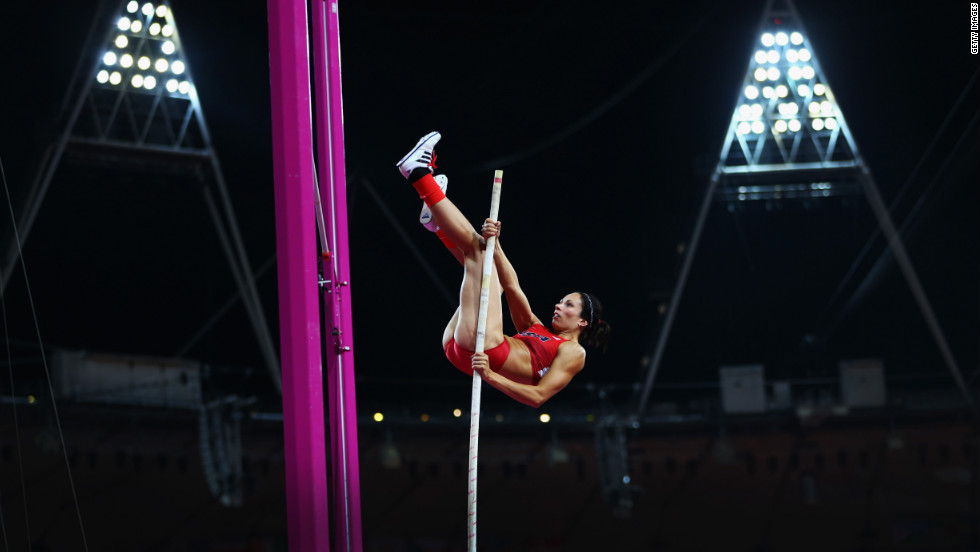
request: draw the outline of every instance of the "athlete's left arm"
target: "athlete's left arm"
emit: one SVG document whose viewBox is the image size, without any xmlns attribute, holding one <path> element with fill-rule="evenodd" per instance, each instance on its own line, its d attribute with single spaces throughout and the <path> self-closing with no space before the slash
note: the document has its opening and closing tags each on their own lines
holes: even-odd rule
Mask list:
<svg viewBox="0 0 980 552">
<path fill-rule="evenodd" d="M 479 372 L 485 382 L 521 403 L 537 408 L 560 391 L 570 382 L 573 377 L 583 369 L 585 361 L 585 352 L 582 347 L 574 343 L 560 345 L 558 353 L 553 361 L 549 370 L 537 385 L 530 385 L 517 383 L 491 370 L 485 354 L 474 354 L 472 366 L 475 371 Z"/>
</svg>

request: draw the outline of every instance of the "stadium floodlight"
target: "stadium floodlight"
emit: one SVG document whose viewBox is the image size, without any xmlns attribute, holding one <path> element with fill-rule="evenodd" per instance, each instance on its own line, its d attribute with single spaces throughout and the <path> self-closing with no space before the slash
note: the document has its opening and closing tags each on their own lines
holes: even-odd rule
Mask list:
<svg viewBox="0 0 980 552">
<path fill-rule="evenodd" d="M 788 43 L 789 39 L 788 35 L 784 32 L 779 32 L 775 34 L 775 41 L 777 45 L 784 46 Z"/>
<path fill-rule="evenodd" d="M 767 78 L 772 81 L 777 81 L 780 77 L 780 70 L 774 67 L 772 67 L 767 70 Z"/>
<path fill-rule="evenodd" d="M 182 94 L 189 94 L 191 87 L 190 83 L 187 81 L 181 81 L 178 87 L 178 91 Z"/>
<path fill-rule="evenodd" d="M 126 47 L 129 43 L 128 38 L 124 35 L 118 35 L 114 42 L 115 46 L 121 49 Z"/>
<path fill-rule="evenodd" d="M 755 52 L 754 58 L 757 63 L 762 64 L 766 63 L 768 58 L 767 53 L 763 50 L 759 50 Z"/>
<path fill-rule="evenodd" d="M 802 71 L 800 67 L 796 66 L 793 66 L 788 69 L 787 74 L 788 78 L 792 80 L 800 80 L 802 76 Z"/>
<path fill-rule="evenodd" d="M 741 118 L 746 119 L 751 118 L 751 107 L 747 104 L 742 104 L 739 108 L 739 114 Z"/>
<path fill-rule="evenodd" d="M 759 94 L 759 90 L 755 85 L 746 86 L 744 90 L 746 98 L 753 100 L 757 98 Z"/>
<path fill-rule="evenodd" d="M 124 53 L 120 58 L 119 63 L 120 61 L 120 66 L 124 68 L 128 68 L 132 66 L 134 61 L 132 55 L 128 53 Z"/>
<path fill-rule="evenodd" d="M 799 60 L 803 62 L 809 62 L 811 58 L 811 54 L 809 50 L 805 48 L 803 48 L 799 50 Z"/>
<path fill-rule="evenodd" d="M 118 30 L 123 31 L 128 31 L 131 25 L 131 20 L 127 17 L 124 16 L 119 18 L 117 22 L 117 26 Z"/>
<path fill-rule="evenodd" d="M 155 62 L 154 67 L 157 71 L 162 73 L 167 71 L 169 65 L 168 61 L 164 58 L 160 58 Z"/>
<path fill-rule="evenodd" d="M 763 108 L 761 104 L 756 103 L 751 105 L 750 111 L 753 118 L 760 118 L 763 114 Z"/>
<path fill-rule="evenodd" d="M 115 71 L 110 74 L 109 79 L 110 84 L 115 85 L 119 85 L 122 80 L 122 76 L 120 72 Z"/>
<path fill-rule="evenodd" d="M 135 88 L 139 88 L 143 86 L 143 76 L 139 73 L 133 75 L 131 81 L 131 85 Z"/>
<path fill-rule="evenodd" d="M 825 94 L 826 90 L 826 89 L 825 85 L 821 83 L 818 83 L 814 85 L 813 90 L 814 95 L 816 95 L 820 96 Z"/>
<path fill-rule="evenodd" d="M 172 26 L 168 24 L 164 24 L 161 30 L 161 34 L 165 37 L 169 37 L 173 35 L 173 28 Z"/>
<path fill-rule="evenodd" d="M 834 130 L 838 127 L 837 120 L 834 118 L 828 118 L 824 120 L 824 127 L 829 130 Z"/>
<path fill-rule="evenodd" d="M 139 10 L 139 5 L 137 1 L 135 0 L 131 0 L 127 5 L 127 12 L 130 13 L 135 13 Z"/>
<path fill-rule="evenodd" d="M 143 80 L 143 85 L 147 90 L 151 90 L 155 88 L 156 84 L 156 78 L 151 75 L 147 75 Z"/>
<path fill-rule="evenodd" d="M 787 131 L 788 127 L 786 120 L 779 119 L 774 124 L 774 129 L 778 132 L 783 133 Z"/>
<path fill-rule="evenodd" d="M 98 72 L 96 79 L 98 83 L 104 84 L 109 81 L 109 74 L 107 70 L 103 69 Z"/>
<path fill-rule="evenodd" d="M 829 115 L 833 113 L 833 104 L 829 101 L 825 100 L 820 103 L 820 112 L 825 115 Z"/>
<path fill-rule="evenodd" d="M 166 88 L 168 92 L 172 93 L 176 93 L 178 91 L 178 87 L 179 83 L 176 79 L 169 79 L 166 84 Z"/>
<path fill-rule="evenodd" d="M 799 84 L 797 88 L 797 95 L 804 98 L 810 96 L 810 89 L 808 85 L 804 84 Z"/>
<path fill-rule="evenodd" d="M 145 16 L 149 17 L 153 15 L 154 11 L 154 6 L 150 3 L 145 3 L 142 7 L 142 12 Z"/>
<path fill-rule="evenodd" d="M 167 8 L 166 6 L 161 4 L 157 7 L 155 12 L 157 17 L 162 18 L 164 18 L 167 14 Z"/>
<path fill-rule="evenodd" d="M 808 108 L 809 113 L 815 115 L 819 113 L 821 108 L 819 102 L 813 101 L 809 103 Z"/>
<path fill-rule="evenodd" d="M 108 66 L 111 66 L 115 64 L 117 60 L 117 57 L 115 53 L 111 51 L 109 51 L 104 54 L 103 59 L 103 63 Z"/>
<path fill-rule="evenodd" d="M 809 80 L 814 78 L 815 74 L 813 67 L 808 65 L 801 68 L 801 72 L 803 79 Z"/>
<path fill-rule="evenodd" d="M 169 55 L 173 54 L 175 50 L 175 46 L 174 42 L 170 40 L 165 40 L 161 46 L 161 50 L 164 54 Z"/>
<path fill-rule="evenodd" d="M 761 41 L 764 46 L 771 47 L 775 42 L 775 38 L 773 34 L 767 32 L 761 35 Z"/>
<path fill-rule="evenodd" d="M 150 59 L 146 56 L 141 56 L 137 62 L 137 67 L 142 70 L 146 70 L 150 68 L 151 63 Z"/>
<path fill-rule="evenodd" d="M 763 87 L 762 92 L 764 98 L 769 99 L 773 98 L 775 94 L 774 88 L 770 86 L 767 86 Z"/>
<path fill-rule="evenodd" d="M 156 36 L 160 34 L 161 30 L 161 26 L 158 22 L 154 22 L 150 25 L 149 29 L 149 33 L 153 36 Z"/>
<path fill-rule="evenodd" d="M 738 124 L 737 129 L 738 133 L 744 135 L 751 133 L 751 125 L 748 121 L 743 121 Z"/>
<path fill-rule="evenodd" d="M 773 64 L 778 63 L 780 58 L 779 53 L 775 50 L 769 50 L 766 54 L 767 62 Z"/>
<path fill-rule="evenodd" d="M 754 77 L 757 81 L 762 82 L 767 79 L 767 71 L 763 68 L 759 67 L 754 72 Z"/>
<path fill-rule="evenodd" d="M 761 134 L 765 129 L 765 125 L 761 121 L 757 120 L 752 122 L 751 127 L 753 134 Z"/>
<path fill-rule="evenodd" d="M 133 33 L 138 33 L 142 31 L 143 25 L 141 21 L 139 20 L 134 20 L 131 25 L 129 30 Z"/>
<path fill-rule="evenodd" d="M 787 97 L 788 93 L 788 89 L 786 85 L 780 84 L 775 87 L 775 92 L 777 97 L 782 98 Z"/>
<path fill-rule="evenodd" d="M 790 42 L 794 45 L 799 45 L 803 43 L 803 37 L 801 33 L 793 31 L 790 35 Z"/>
<path fill-rule="evenodd" d="M 788 62 L 795 63 L 799 60 L 799 54 L 797 50 L 789 49 L 785 52 L 785 57 Z"/>
<path fill-rule="evenodd" d="M 799 120 L 797 119 L 791 119 L 788 123 L 788 127 L 791 132 L 797 132 L 801 130 L 801 124 Z"/>
<path fill-rule="evenodd" d="M 823 119 L 817 118 L 816 118 L 812 120 L 812 126 L 813 130 L 817 131 L 821 131 L 824 127 L 824 123 Z"/>
<path fill-rule="evenodd" d="M 183 62 L 179 60 L 176 60 L 171 63 L 171 71 L 176 75 L 180 75 L 184 73 L 185 67 Z"/>
</svg>

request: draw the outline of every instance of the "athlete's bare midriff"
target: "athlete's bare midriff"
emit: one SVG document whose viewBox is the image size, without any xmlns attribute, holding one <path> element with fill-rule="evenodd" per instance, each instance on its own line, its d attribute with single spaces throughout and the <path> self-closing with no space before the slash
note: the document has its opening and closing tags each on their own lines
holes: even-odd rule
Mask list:
<svg viewBox="0 0 980 552">
<path fill-rule="evenodd" d="M 505 335 L 504 338 L 510 347 L 510 351 L 504 364 L 498 371 L 500 374 L 517 383 L 528 384 L 533 384 L 531 354 L 526 344 L 519 340 Z"/>
</svg>

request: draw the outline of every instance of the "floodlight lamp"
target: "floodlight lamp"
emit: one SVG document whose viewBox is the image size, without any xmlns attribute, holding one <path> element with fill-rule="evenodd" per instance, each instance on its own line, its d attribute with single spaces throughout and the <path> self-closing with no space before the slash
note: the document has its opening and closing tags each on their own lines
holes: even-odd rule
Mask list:
<svg viewBox="0 0 980 552">
<path fill-rule="evenodd" d="M 778 132 L 782 133 L 787 131 L 788 126 L 785 120 L 779 119 L 774 124 L 774 129 Z"/>
<path fill-rule="evenodd" d="M 136 88 L 142 87 L 143 83 L 143 76 L 139 74 L 134 74 L 131 80 L 131 82 L 132 86 Z"/>
<path fill-rule="evenodd" d="M 765 128 L 764 124 L 760 121 L 756 119 L 751 125 L 752 132 L 756 134 L 761 134 Z"/>
<path fill-rule="evenodd" d="M 801 124 L 799 120 L 797 119 L 791 119 L 788 123 L 788 127 L 790 131 L 795 132 L 799 131 L 801 128 Z"/>
<path fill-rule="evenodd" d="M 181 94 L 189 94 L 190 90 L 190 83 L 187 81 L 183 81 L 179 84 L 178 89 Z"/>
<path fill-rule="evenodd" d="M 826 91 L 825 85 L 821 83 L 818 83 L 814 85 L 813 91 L 815 95 L 824 95 Z"/>
<path fill-rule="evenodd" d="M 162 52 L 168 55 L 172 54 L 175 50 L 175 46 L 173 42 L 169 40 L 162 42 L 161 48 Z"/>
<path fill-rule="evenodd" d="M 379 422 L 383 421 L 384 417 L 383 413 L 379 412 L 375 412 L 373 415 L 373 419 L 375 422 Z"/>
<path fill-rule="evenodd" d="M 150 25 L 149 30 L 150 34 L 154 36 L 158 35 L 161 31 L 161 27 L 159 23 L 155 22 Z"/>
<path fill-rule="evenodd" d="M 179 75 L 183 73 L 185 69 L 183 62 L 179 60 L 174 60 L 171 65 L 171 69 L 173 73 Z"/>
<path fill-rule="evenodd" d="M 769 80 L 774 81 L 778 80 L 780 77 L 780 73 L 778 69 L 774 67 L 770 67 L 767 72 L 767 76 Z"/>
<path fill-rule="evenodd" d="M 820 112 L 826 115 L 832 114 L 833 110 L 833 106 L 830 102 L 825 100 L 820 103 Z"/>
<path fill-rule="evenodd" d="M 134 20 L 131 25 L 130 30 L 131 32 L 135 33 L 139 33 L 142 29 L 142 22 L 138 20 Z"/>
<path fill-rule="evenodd" d="M 542 423 L 548 423 L 552 420 L 551 419 L 550 415 L 546 413 L 542 413 L 539 418 Z"/>
<path fill-rule="evenodd" d="M 128 44 L 128 40 L 126 36 L 124 35 L 120 35 L 115 39 L 114 44 L 119 48 L 125 48 Z"/>
<path fill-rule="evenodd" d="M 459 408 L 453 410 L 453 416 L 457 418 L 461 417 L 462 413 L 461 409 L 457 409 Z"/>
<path fill-rule="evenodd" d="M 811 79 L 815 76 L 815 72 L 812 66 L 804 66 L 801 70 L 802 77 L 807 80 Z"/>
<path fill-rule="evenodd" d="M 742 104 L 739 108 L 739 114 L 743 119 L 747 119 L 751 117 L 751 107 L 747 104 Z"/>
<path fill-rule="evenodd" d="M 799 50 L 799 57 L 800 61 L 806 62 L 810 60 L 811 58 L 811 54 L 809 50 L 805 48 L 803 48 Z"/>
<path fill-rule="evenodd" d="M 768 47 L 772 46 L 775 42 L 775 37 L 770 33 L 764 33 L 761 37 L 761 41 L 763 45 Z"/>
<path fill-rule="evenodd" d="M 111 51 L 109 51 L 104 54 L 103 59 L 104 64 L 110 66 L 115 64 L 117 60 L 117 57 L 115 53 Z"/>
<path fill-rule="evenodd" d="M 152 16 L 154 12 L 153 4 L 149 3 L 145 3 L 142 7 L 142 13 L 146 16 Z"/>
<path fill-rule="evenodd" d="M 821 131 L 824 127 L 824 123 L 822 119 L 817 118 L 812 120 L 812 126 L 813 130 L 817 131 Z"/>
<path fill-rule="evenodd" d="M 753 118 L 758 118 L 762 116 L 763 112 L 763 108 L 761 104 L 756 103 L 751 105 L 750 111 Z"/>
<path fill-rule="evenodd" d="M 796 63 L 799 59 L 799 55 L 797 51 L 792 49 L 788 49 L 785 54 L 786 60 L 791 63 Z"/>
<path fill-rule="evenodd" d="M 143 81 L 143 85 L 147 90 L 151 90 L 155 88 L 156 84 L 156 78 L 151 75 L 145 77 Z"/>
<path fill-rule="evenodd" d="M 96 78 L 98 83 L 105 84 L 109 79 L 109 74 L 107 70 L 104 69 L 99 71 Z"/>
<path fill-rule="evenodd" d="M 787 34 L 783 32 L 778 32 L 775 36 L 775 43 L 781 46 L 785 46 L 788 42 L 789 38 Z"/>
<path fill-rule="evenodd" d="M 752 85 L 750 85 L 745 88 L 744 92 L 747 99 L 753 100 L 757 98 L 759 94 L 758 88 Z"/>
<path fill-rule="evenodd" d="M 178 88 L 178 81 L 175 79 L 169 79 L 166 84 L 166 88 L 168 92 L 173 93 L 177 92 Z"/>
<path fill-rule="evenodd" d="M 766 63 L 768 58 L 766 52 L 762 50 L 759 50 L 755 52 L 754 58 L 757 63 L 761 64 Z"/>
<path fill-rule="evenodd" d="M 765 81 L 767 77 L 767 71 L 760 67 L 755 70 L 753 75 L 756 80 L 760 82 Z"/>
<path fill-rule="evenodd" d="M 810 102 L 808 106 L 808 110 L 811 114 L 815 115 L 820 112 L 820 104 L 821 103 L 813 101 L 815 102 Z"/>
<path fill-rule="evenodd" d="M 128 17 L 122 16 L 117 22 L 117 28 L 121 31 L 126 31 L 130 28 L 131 22 Z"/>
<path fill-rule="evenodd" d="M 764 97 L 768 99 L 774 97 L 775 93 L 774 89 L 770 86 L 767 86 L 762 89 L 762 93 Z"/>
<path fill-rule="evenodd" d="M 117 71 L 113 71 L 109 76 L 109 80 L 110 84 L 115 85 L 117 85 L 121 83 L 122 78 L 121 74 Z"/>
<path fill-rule="evenodd" d="M 792 66 L 787 70 L 788 77 L 792 80 L 800 80 L 802 73 L 801 69 L 797 66 Z"/>
<path fill-rule="evenodd" d="M 825 119 L 824 124 L 825 128 L 829 130 L 833 130 L 837 128 L 838 124 L 835 118 L 829 118 Z"/>
<path fill-rule="evenodd" d="M 161 4 L 157 7 L 155 12 L 157 17 L 164 18 L 167 14 L 167 10 L 166 6 Z"/>
<path fill-rule="evenodd" d="M 785 98 L 788 94 L 788 89 L 786 85 L 781 84 L 777 86 L 776 85 L 775 91 L 776 95 L 781 98 Z"/>
<path fill-rule="evenodd" d="M 133 63 L 133 57 L 128 53 L 124 53 L 120 58 L 120 66 L 127 68 L 131 67 Z"/>
<path fill-rule="evenodd" d="M 810 87 L 805 84 L 800 84 L 797 88 L 797 92 L 799 96 L 804 97 L 805 97 L 809 96 L 810 92 Z"/>
<path fill-rule="evenodd" d="M 788 115 L 794 115 L 798 114 L 799 110 L 799 105 L 794 102 L 783 104 L 788 107 L 785 108 Z"/>
<path fill-rule="evenodd" d="M 173 32 L 173 28 L 170 24 L 165 24 L 162 28 L 161 32 L 164 37 L 168 37 L 172 36 Z"/>
<path fill-rule="evenodd" d="M 131 0 L 127 5 L 127 12 L 132 13 L 136 13 L 139 8 L 139 3 L 135 0 Z"/>
<path fill-rule="evenodd" d="M 149 68 L 151 64 L 151 62 L 149 58 L 145 56 L 141 56 L 137 63 L 138 69 L 145 70 Z"/>
<path fill-rule="evenodd" d="M 737 132 L 742 135 L 747 134 L 751 132 L 751 125 L 748 121 L 743 121 L 738 124 L 737 128 Z"/>
<path fill-rule="evenodd" d="M 782 115 L 788 115 L 787 110 L 787 106 L 791 104 L 784 103 L 780 103 L 777 108 L 778 112 Z"/>
<path fill-rule="evenodd" d="M 790 42 L 795 45 L 799 45 L 803 43 L 803 35 L 799 32 L 792 32 L 790 35 Z"/>
<path fill-rule="evenodd" d="M 168 69 L 169 65 L 168 61 L 163 58 L 158 58 L 153 67 L 159 72 L 164 72 Z"/>
<path fill-rule="evenodd" d="M 766 55 L 767 55 L 767 61 L 770 63 L 777 63 L 779 60 L 779 53 L 775 50 L 769 50 Z"/>
</svg>

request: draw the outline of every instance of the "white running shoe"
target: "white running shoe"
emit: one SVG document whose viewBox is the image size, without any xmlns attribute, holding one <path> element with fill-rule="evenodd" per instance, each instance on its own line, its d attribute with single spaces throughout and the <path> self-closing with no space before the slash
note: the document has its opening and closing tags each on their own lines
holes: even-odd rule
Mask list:
<svg viewBox="0 0 980 552">
<path fill-rule="evenodd" d="M 420 139 L 413 149 L 396 164 L 403 177 L 408 178 L 413 170 L 422 167 L 427 167 L 431 173 L 434 166 L 435 157 L 434 148 L 441 137 L 441 133 L 433 131 Z"/>
<path fill-rule="evenodd" d="M 419 221 L 426 229 L 432 232 L 437 232 L 439 227 L 433 218 L 429 206 L 424 203 L 420 214 Z M 442 192 L 445 193 L 448 186 L 448 176 L 441 174 L 434 177 Z"/>
</svg>

